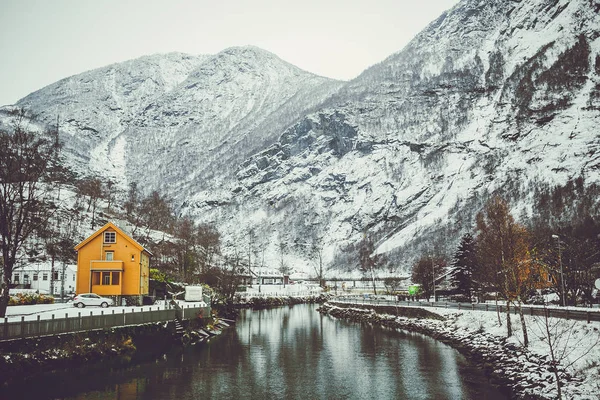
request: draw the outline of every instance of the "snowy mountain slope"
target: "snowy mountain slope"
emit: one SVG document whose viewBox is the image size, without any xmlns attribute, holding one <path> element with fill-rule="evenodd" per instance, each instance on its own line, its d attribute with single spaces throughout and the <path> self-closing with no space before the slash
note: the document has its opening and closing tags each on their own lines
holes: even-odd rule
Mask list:
<svg viewBox="0 0 600 400">
<path fill-rule="evenodd" d="M 210 184 L 210 180 L 227 178 L 231 171 L 248 156 L 274 141 L 284 128 L 290 125 L 339 87 L 342 83 L 305 72 L 283 61 L 271 53 L 254 47 L 240 47 L 227 49 L 208 59 L 195 69 L 179 87 L 146 107 L 123 134 L 127 142 L 128 158 L 127 171 L 132 177 L 171 192 L 181 199 L 185 195 L 192 194 Z M 159 167 L 150 171 L 146 167 L 148 160 L 153 160 Z"/>
<path fill-rule="evenodd" d="M 598 103 L 600 76 L 600 2 L 557 0 L 489 1 L 465 0 L 436 20 L 401 51 L 363 73 L 324 103 L 322 109 L 285 131 L 278 142 L 240 165 L 237 184 L 232 190 L 199 195 L 189 205 L 191 213 L 221 224 L 228 233 L 258 225 L 271 244 L 283 234 L 289 243 L 305 242 L 313 236 L 326 237 L 327 261 L 342 269 L 356 264 L 357 256 L 349 250 L 367 233 L 378 239 L 377 251 L 387 255 L 391 267 L 406 272 L 417 255 L 430 252 L 452 253 L 462 233 L 473 228 L 474 216 L 491 193 L 498 192 L 511 200 L 515 215 L 523 217 L 534 215 L 532 192 L 543 184 L 564 185 L 568 180 L 583 176 L 588 184 L 599 181 L 600 160 L 596 150 L 600 142 L 596 128 L 600 118 Z M 238 234 L 237 242 L 245 240 Z"/>
<path fill-rule="evenodd" d="M 177 53 L 148 56 L 90 71 L 65 79 L 31 94 L 16 104 L 36 114 L 35 122 L 55 127 L 57 122 L 73 168 L 84 175 L 96 175 L 114 182 L 123 190 L 130 181 L 139 182 L 146 190 L 160 189 L 182 204 L 186 200 L 185 195 L 206 187 L 208 178 L 224 179 L 231 170 L 248 156 L 274 141 L 280 133 L 338 89 L 343 83 L 311 74 L 285 62 L 269 52 L 251 46 L 227 49 L 213 56 L 193 56 Z"/>
<path fill-rule="evenodd" d="M 171 53 L 164 55 L 145 56 L 137 59 L 110 65 L 61 80 L 29 95 L 19 101 L 17 105 L 33 113 L 38 121 L 55 127 L 58 119 L 60 132 L 67 149 L 74 158 L 74 167 L 84 173 L 105 175 L 109 171 L 109 177 L 115 180 L 122 174 L 123 160 L 122 143 L 113 141 L 139 112 L 155 99 L 172 90 L 187 77 L 190 72 L 208 56 L 194 56 L 178 53 Z"/>
<path fill-rule="evenodd" d="M 600 155 L 597 128 L 600 116 L 600 0 L 464 0 L 434 21 L 403 49 L 345 84 L 306 73 L 265 51 L 252 47 L 230 48 L 212 56 L 193 57 L 185 55 L 153 56 L 84 73 L 45 88 L 18 102 L 40 114 L 42 123 L 52 124 L 60 113 L 62 133 L 72 154 L 72 162 L 83 171 L 114 178 L 124 177 L 119 184 L 135 181 L 147 189 L 158 189 L 174 199 L 180 213 L 193 215 L 199 221 L 215 223 L 223 235 L 226 249 L 242 251 L 251 240 L 269 265 L 281 265 L 281 249 L 285 248 L 286 265 L 311 271 L 316 260 L 306 251 L 314 242 L 323 247 L 324 264 L 340 269 L 354 268 L 357 263 L 356 245 L 365 235 L 375 238 L 378 252 L 387 255 L 390 269 L 406 273 L 414 259 L 424 253 L 452 253 L 462 233 L 471 230 L 475 215 L 492 193 L 499 192 L 510 201 L 517 218 L 536 215 L 534 194 L 542 187 L 560 185 L 582 176 L 586 185 L 599 182 Z"/>
</svg>

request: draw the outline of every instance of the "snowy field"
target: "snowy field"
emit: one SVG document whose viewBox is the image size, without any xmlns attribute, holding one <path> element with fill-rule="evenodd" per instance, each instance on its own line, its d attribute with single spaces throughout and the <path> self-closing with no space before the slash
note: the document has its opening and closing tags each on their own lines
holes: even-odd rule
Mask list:
<svg viewBox="0 0 600 400">
<path fill-rule="evenodd" d="M 550 345 L 552 345 L 556 360 L 573 375 L 584 380 L 579 387 L 586 393 L 598 393 L 598 397 L 580 397 L 584 398 L 600 398 L 600 382 L 598 378 L 600 374 L 600 323 L 596 322 L 589 323 L 563 319 L 549 318 L 547 325 L 545 318 L 541 317 L 525 315 L 525 323 L 527 328 L 529 340 L 528 350 L 535 354 L 550 357 Z M 498 337 L 506 337 L 506 314 L 500 314 L 502 326 L 499 325 L 496 312 L 476 311 L 463 311 L 427 308 L 428 310 L 448 318 L 454 328 L 468 335 L 477 332 L 483 332 Z M 519 346 L 523 346 L 523 335 L 521 323 L 518 315 L 511 315 L 513 334 L 507 341 Z"/>
</svg>

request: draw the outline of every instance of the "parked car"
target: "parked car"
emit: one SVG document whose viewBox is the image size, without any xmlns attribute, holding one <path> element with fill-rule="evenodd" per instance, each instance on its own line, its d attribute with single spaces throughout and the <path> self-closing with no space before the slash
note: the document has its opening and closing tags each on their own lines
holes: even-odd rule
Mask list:
<svg viewBox="0 0 600 400">
<path fill-rule="evenodd" d="M 96 294 L 92 293 L 85 293 L 77 295 L 73 299 L 73 306 L 81 308 L 88 306 L 100 306 L 104 308 L 114 305 L 114 301 L 110 298 L 102 297 Z"/>
</svg>

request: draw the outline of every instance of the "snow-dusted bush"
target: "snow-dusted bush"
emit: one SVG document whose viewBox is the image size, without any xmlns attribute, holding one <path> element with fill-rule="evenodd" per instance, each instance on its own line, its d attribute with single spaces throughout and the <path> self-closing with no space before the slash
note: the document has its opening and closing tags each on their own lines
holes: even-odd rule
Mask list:
<svg viewBox="0 0 600 400">
<path fill-rule="evenodd" d="M 34 293 L 15 293 L 10 295 L 8 306 L 20 305 L 24 305 L 47 304 L 54 304 L 54 297 L 42 294 Z"/>
</svg>

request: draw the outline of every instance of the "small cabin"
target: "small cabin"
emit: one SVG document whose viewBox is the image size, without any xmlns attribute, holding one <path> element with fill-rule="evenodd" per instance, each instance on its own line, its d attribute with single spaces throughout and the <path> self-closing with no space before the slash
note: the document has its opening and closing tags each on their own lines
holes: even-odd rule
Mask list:
<svg viewBox="0 0 600 400">
<path fill-rule="evenodd" d="M 93 293 L 103 296 L 118 296 L 117 301 L 125 297 L 130 298 L 129 304 L 141 304 L 143 294 L 148 296 L 149 288 L 149 273 L 151 253 L 115 225 L 109 222 L 75 247 L 77 254 L 77 265 L 76 294 Z"/>
</svg>

